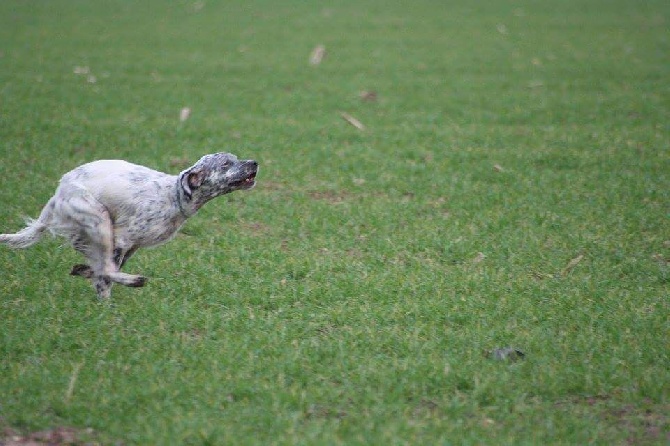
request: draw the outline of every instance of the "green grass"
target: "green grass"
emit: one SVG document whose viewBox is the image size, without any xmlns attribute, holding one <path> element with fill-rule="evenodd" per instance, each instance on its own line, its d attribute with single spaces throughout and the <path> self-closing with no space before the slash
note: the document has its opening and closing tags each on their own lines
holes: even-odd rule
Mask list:
<svg viewBox="0 0 670 446">
<path fill-rule="evenodd" d="M 170 244 L 135 255 L 125 270 L 152 278 L 145 289 L 114 288 L 111 302 L 99 303 L 90 284 L 66 274 L 79 257 L 60 240 L 49 238 L 25 252 L 0 248 L 0 426 L 25 433 L 62 426 L 93 430 L 94 442 L 148 444 L 666 444 L 670 427 L 670 73 L 669 2 L 659 1 L 344 1 L 328 6 L 315 2 L 255 0 L 242 2 L 16 1 L 0 1 L 0 232 L 15 232 L 26 215 L 36 217 L 63 173 L 79 164 L 97 158 L 121 158 L 175 173 L 205 153 L 227 150 L 261 164 L 257 188 L 210 202 Z M 527 358 L 514 364 L 491 360 L 483 352 L 507 345 L 523 349 Z M 308 55 L 320 43 L 328 50 L 320 66 L 309 66 Z M 340 118 L 341 111 L 357 117 L 367 128 L 361 132 Z M 361 101 L 360 91 L 376 91 L 377 101 Z M 179 109 L 193 109 L 188 121 L 179 123 Z M 74 74 L 75 67 L 88 67 L 90 74 Z"/>
</svg>

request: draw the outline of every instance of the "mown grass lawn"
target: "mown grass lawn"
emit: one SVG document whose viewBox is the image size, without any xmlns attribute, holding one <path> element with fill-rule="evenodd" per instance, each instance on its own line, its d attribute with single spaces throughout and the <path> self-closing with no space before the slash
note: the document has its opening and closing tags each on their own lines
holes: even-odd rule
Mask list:
<svg viewBox="0 0 670 446">
<path fill-rule="evenodd" d="M 145 289 L 114 288 L 111 302 L 98 302 L 89 283 L 66 275 L 79 256 L 60 240 L 49 238 L 25 252 L 0 248 L 0 442 L 23 441 L 35 432 L 71 426 L 79 443 L 160 444 L 667 444 L 670 430 L 670 4 L 665 1 L 343 1 L 338 3 L 251 1 L 108 2 L 7 0 L 0 3 L 0 232 L 20 230 L 23 216 L 37 216 L 65 171 L 92 159 L 121 158 L 175 174 L 205 153 L 227 150 L 261 164 L 257 188 L 210 202 L 170 244 L 135 255 L 125 270 L 152 278 Z M 485 353 L 506 346 L 524 351 L 523 361 L 498 361 Z M 327 50 L 320 64 L 310 66 L 309 55 L 318 44 Z M 342 118 L 343 112 L 361 121 L 362 131 Z M 191 108 L 190 118 L 180 123 L 180 109 Z"/>
</svg>

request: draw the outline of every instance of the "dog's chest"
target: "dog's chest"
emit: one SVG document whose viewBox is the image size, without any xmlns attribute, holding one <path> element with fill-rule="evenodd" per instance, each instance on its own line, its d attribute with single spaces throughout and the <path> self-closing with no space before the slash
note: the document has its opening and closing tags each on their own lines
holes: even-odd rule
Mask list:
<svg viewBox="0 0 670 446">
<path fill-rule="evenodd" d="M 129 220 L 127 227 L 124 228 L 128 238 L 132 240 L 134 246 L 150 246 L 164 243 L 172 238 L 183 224 L 184 219 L 173 218 L 169 219 L 133 219 Z"/>
<path fill-rule="evenodd" d="M 111 215 L 114 227 L 115 238 L 121 238 L 134 246 L 143 247 L 160 244 L 169 240 L 183 224 L 186 218 L 180 211 L 177 203 L 176 192 L 172 184 L 165 184 L 159 181 L 148 181 L 146 182 L 137 182 L 131 187 L 120 188 L 116 187 L 106 193 L 101 191 L 99 199 L 107 208 Z"/>
<path fill-rule="evenodd" d="M 186 219 L 171 206 L 164 203 L 156 203 L 152 206 L 140 206 L 133 209 L 121 209 L 114 220 L 114 227 L 115 237 L 125 239 L 134 246 L 143 247 L 155 245 L 163 243 L 171 239 L 183 224 Z"/>
</svg>

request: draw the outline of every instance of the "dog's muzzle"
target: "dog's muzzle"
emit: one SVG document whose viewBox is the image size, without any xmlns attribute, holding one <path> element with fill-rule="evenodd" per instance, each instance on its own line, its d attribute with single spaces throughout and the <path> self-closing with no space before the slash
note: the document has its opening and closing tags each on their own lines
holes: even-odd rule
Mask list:
<svg viewBox="0 0 670 446">
<path fill-rule="evenodd" d="M 255 185 L 255 180 L 258 170 L 258 163 L 253 160 L 242 161 L 240 169 L 242 176 L 241 180 L 235 183 L 234 186 L 239 187 L 245 189 L 249 189 Z"/>
</svg>

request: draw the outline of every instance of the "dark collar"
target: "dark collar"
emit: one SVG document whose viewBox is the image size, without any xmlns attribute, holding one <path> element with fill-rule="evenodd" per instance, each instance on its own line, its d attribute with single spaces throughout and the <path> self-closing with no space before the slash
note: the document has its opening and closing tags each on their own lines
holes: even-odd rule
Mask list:
<svg viewBox="0 0 670 446">
<path fill-rule="evenodd" d="M 181 186 L 181 178 L 177 178 L 176 191 L 176 199 L 177 205 L 182 216 L 186 219 L 188 219 L 192 214 L 191 215 L 187 213 L 183 206 L 184 193 L 183 192 Z"/>
</svg>

